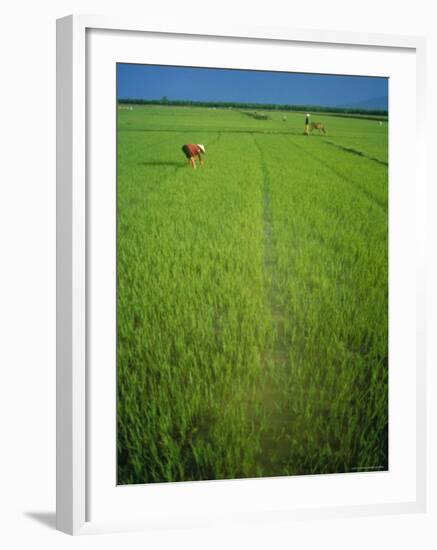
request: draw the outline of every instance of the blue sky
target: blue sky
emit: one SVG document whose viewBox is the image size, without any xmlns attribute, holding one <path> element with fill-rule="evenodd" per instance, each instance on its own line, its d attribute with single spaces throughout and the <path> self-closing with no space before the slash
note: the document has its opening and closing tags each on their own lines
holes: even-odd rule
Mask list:
<svg viewBox="0 0 437 550">
<path fill-rule="evenodd" d="M 159 99 L 166 95 L 169 99 L 248 102 L 290 104 L 303 104 L 331 106 L 351 105 L 376 98 L 388 96 L 388 78 L 362 77 L 252 71 L 156 66 L 127 64 L 117 64 L 117 99 Z"/>
</svg>

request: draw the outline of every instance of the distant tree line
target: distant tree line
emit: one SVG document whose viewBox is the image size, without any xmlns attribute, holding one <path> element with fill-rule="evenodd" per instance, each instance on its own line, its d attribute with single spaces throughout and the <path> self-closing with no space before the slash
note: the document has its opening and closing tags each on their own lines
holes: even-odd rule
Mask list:
<svg viewBox="0 0 437 550">
<path fill-rule="evenodd" d="M 230 108 L 240 109 L 263 110 L 300 111 L 347 114 L 352 115 L 369 115 L 386 117 L 389 111 L 382 109 L 368 109 L 334 107 L 315 105 L 268 104 L 247 102 L 230 102 L 179 100 L 172 100 L 164 97 L 160 99 L 143 99 L 127 98 L 118 100 L 118 104 L 145 105 L 163 105 L 174 106 Z"/>
</svg>

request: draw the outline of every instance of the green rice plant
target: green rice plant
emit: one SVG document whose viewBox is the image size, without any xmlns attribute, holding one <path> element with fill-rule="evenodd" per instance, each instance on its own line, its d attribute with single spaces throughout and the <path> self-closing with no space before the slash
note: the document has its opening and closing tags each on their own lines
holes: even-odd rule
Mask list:
<svg viewBox="0 0 437 550">
<path fill-rule="evenodd" d="M 386 127 L 372 121 L 329 117 L 327 137 L 303 135 L 303 119 L 299 113 L 289 113 L 285 123 L 280 113 L 272 112 L 268 120 L 256 120 L 236 111 L 147 106 L 119 112 L 117 206 L 117 421 L 118 483 L 122 484 L 358 471 L 367 468 L 386 469 L 388 464 L 387 237 L 387 204 Z M 206 144 L 205 168 L 189 169 L 180 147 L 187 141 Z"/>
</svg>

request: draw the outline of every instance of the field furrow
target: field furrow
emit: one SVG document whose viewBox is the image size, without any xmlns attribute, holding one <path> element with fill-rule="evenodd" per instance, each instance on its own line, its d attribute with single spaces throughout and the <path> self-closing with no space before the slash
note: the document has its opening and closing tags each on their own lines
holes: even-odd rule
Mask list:
<svg viewBox="0 0 437 550">
<path fill-rule="evenodd" d="M 355 193 L 359 192 L 368 198 L 370 203 L 379 205 L 385 213 L 387 209 L 387 168 L 383 166 L 372 166 L 373 161 L 366 158 L 354 158 L 347 152 L 341 149 L 337 154 L 333 155 L 328 151 L 326 151 L 324 141 L 310 142 L 294 139 L 292 143 L 294 147 L 299 148 L 301 152 L 328 169 L 338 178 L 348 185 L 352 186 Z M 308 160 L 307 165 L 311 164 Z M 314 164 L 312 168 L 314 171 Z"/>
</svg>

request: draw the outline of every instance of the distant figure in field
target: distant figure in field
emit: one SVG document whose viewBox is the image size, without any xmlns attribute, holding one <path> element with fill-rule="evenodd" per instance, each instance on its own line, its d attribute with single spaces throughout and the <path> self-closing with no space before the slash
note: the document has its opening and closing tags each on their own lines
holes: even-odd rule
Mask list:
<svg viewBox="0 0 437 550">
<path fill-rule="evenodd" d="M 285 115 L 282 117 L 282 121 L 285 122 L 286 122 L 287 118 Z"/>
<path fill-rule="evenodd" d="M 182 146 L 182 150 L 187 158 L 188 164 L 195 168 L 196 168 L 196 161 L 197 159 L 202 167 L 204 163 L 201 154 L 205 154 L 206 152 L 204 145 L 200 144 L 186 144 Z"/>
<path fill-rule="evenodd" d="M 307 135 L 309 135 L 310 123 L 310 114 L 308 113 L 307 112 L 305 120 L 304 133 Z"/>
<path fill-rule="evenodd" d="M 326 134 L 326 130 L 325 125 L 321 122 L 312 122 L 310 126 L 310 131 L 312 134 L 313 130 L 319 130 L 319 134 Z"/>
</svg>

